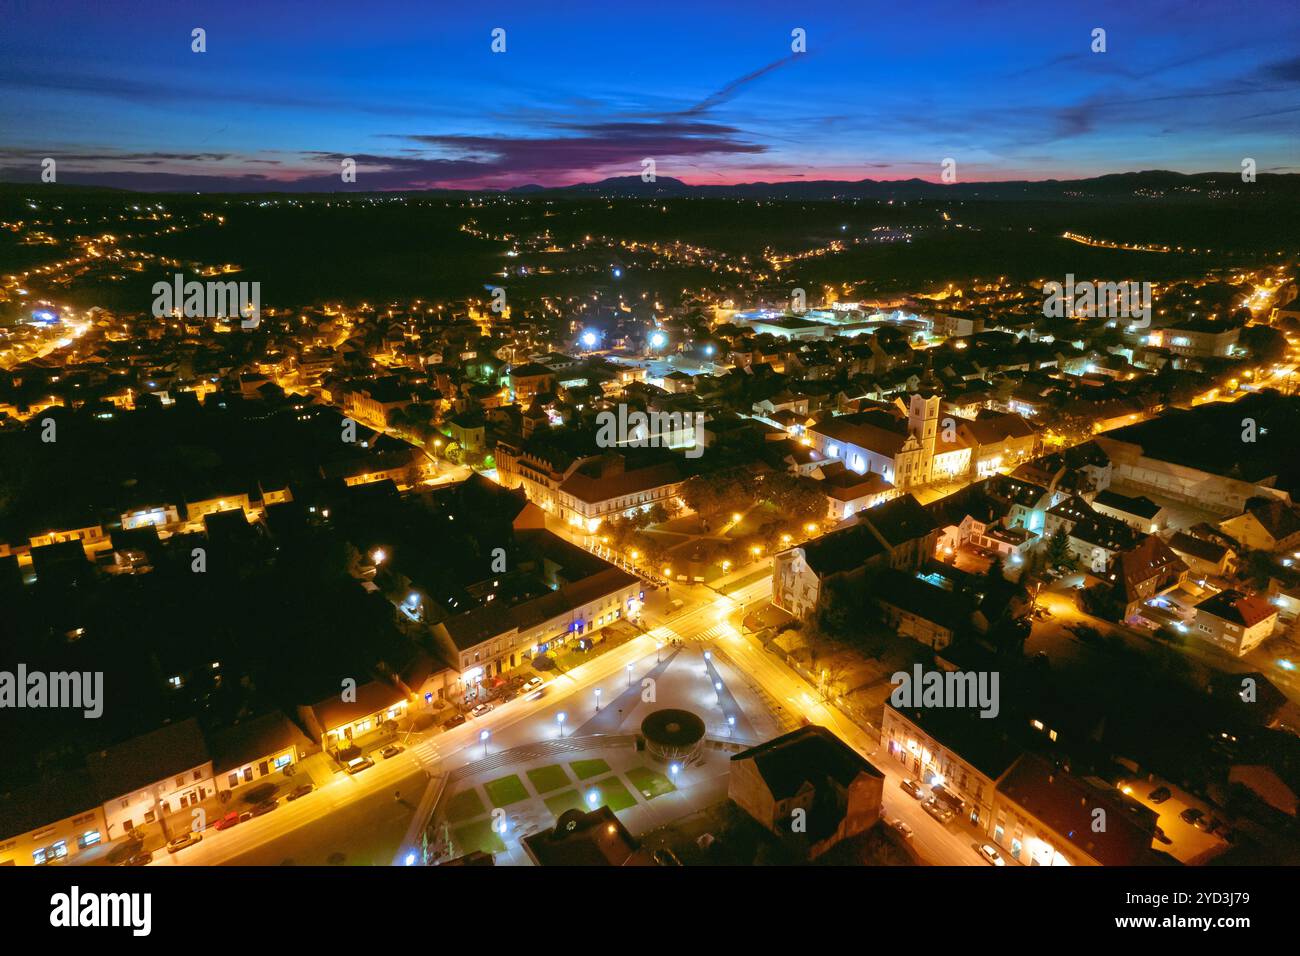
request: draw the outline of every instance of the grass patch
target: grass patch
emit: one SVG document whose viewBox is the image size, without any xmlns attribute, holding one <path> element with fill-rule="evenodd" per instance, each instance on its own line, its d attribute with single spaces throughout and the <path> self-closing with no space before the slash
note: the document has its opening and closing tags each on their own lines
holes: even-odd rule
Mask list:
<svg viewBox="0 0 1300 956">
<path fill-rule="evenodd" d="M 551 797 L 546 798 L 544 802 L 553 815 L 557 818 L 570 809 L 585 809 L 583 799 L 576 790 L 570 790 Z"/>
<path fill-rule="evenodd" d="M 544 794 L 569 785 L 569 778 L 561 765 L 557 764 L 533 769 L 527 771 L 527 775 L 538 794 Z"/>
<path fill-rule="evenodd" d="M 514 774 L 488 782 L 483 786 L 493 807 L 500 808 L 527 799 L 529 795 L 522 782 L 517 775 Z"/>
<path fill-rule="evenodd" d="M 624 776 L 647 800 L 675 791 L 677 787 L 664 775 L 654 770 L 644 767 L 638 767 L 624 772 Z"/>
<path fill-rule="evenodd" d="M 452 823 L 458 823 L 483 814 L 486 809 L 480 796 L 475 788 L 470 788 L 456 794 L 448 801 L 446 813 L 447 820 Z"/>
<path fill-rule="evenodd" d="M 580 780 L 585 780 L 610 771 L 609 765 L 601 758 L 572 761 L 569 765 Z"/>
<path fill-rule="evenodd" d="M 496 853 L 505 851 L 505 846 L 500 837 L 492 828 L 492 823 L 490 819 L 468 824 L 453 831 L 454 852 L 459 856 L 477 850 L 489 853 Z"/>
<path fill-rule="evenodd" d="M 636 806 L 636 799 L 627 789 L 619 777 L 609 777 L 593 785 L 600 795 L 600 799 L 595 806 L 606 805 L 615 812 Z M 584 801 L 586 793 L 593 787 L 585 787 L 584 792 Z"/>
</svg>

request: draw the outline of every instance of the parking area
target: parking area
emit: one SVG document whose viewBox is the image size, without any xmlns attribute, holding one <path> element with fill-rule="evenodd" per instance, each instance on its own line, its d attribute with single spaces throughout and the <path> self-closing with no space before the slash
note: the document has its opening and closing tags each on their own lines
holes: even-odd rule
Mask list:
<svg viewBox="0 0 1300 956">
<path fill-rule="evenodd" d="M 1200 865 L 1228 849 L 1230 845 L 1225 836 L 1229 835 L 1217 814 L 1210 806 L 1172 785 L 1158 780 L 1135 780 L 1120 780 L 1120 789 L 1130 797 L 1158 814 L 1157 826 L 1170 842 L 1166 843 L 1157 839 L 1154 847 L 1169 854 L 1185 864 Z M 1215 833 L 1204 829 L 1216 822 L 1220 823 Z M 1200 825 L 1195 825 L 1183 817 L 1198 817 Z"/>
</svg>

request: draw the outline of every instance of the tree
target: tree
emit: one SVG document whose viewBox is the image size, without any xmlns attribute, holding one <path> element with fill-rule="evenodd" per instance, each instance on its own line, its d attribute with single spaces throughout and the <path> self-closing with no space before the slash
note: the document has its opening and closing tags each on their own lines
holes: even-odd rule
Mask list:
<svg viewBox="0 0 1300 956">
<path fill-rule="evenodd" d="M 817 481 L 811 478 L 783 473 L 778 473 L 769 476 L 763 483 L 761 490 L 763 499 L 769 502 L 787 518 L 801 522 L 826 517 L 827 500 Z"/>
<path fill-rule="evenodd" d="M 1068 535 L 1063 526 L 1059 526 L 1048 541 L 1047 552 L 1047 562 L 1049 566 L 1054 567 L 1065 564 L 1071 564 L 1073 559 L 1069 547 Z"/>
</svg>

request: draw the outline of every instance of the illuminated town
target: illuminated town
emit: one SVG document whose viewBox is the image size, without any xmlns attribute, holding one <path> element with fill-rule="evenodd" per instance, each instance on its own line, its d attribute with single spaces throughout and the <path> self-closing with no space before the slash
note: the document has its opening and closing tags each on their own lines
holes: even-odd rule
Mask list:
<svg viewBox="0 0 1300 956">
<path fill-rule="evenodd" d="M 1220 164 L 1103 160 L 1033 174 L 1002 144 L 1003 173 L 949 175 L 943 151 L 926 168 L 839 163 L 840 146 L 782 176 L 772 147 L 738 149 L 733 100 L 779 88 L 827 33 L 775 18 L 773 46 L 728 61 L 780 66 L 732 84 L 699 80 L 711 147 L 652 150 L 646 130 L 590 104 L 596 158 L 558 172 L 540 155 L 509 169 L 486 135 L 410 170 L 359 138 L 353 161 L 329 135 L 307 176 L 279 155 L 299 148 L 296 130 L 258 148 L 152 137 L 150 163 L 134 160 L 107 107 L 88 139 L 116 144 L 87 159 L 68 142 L 10 135 L 0 171 L 0 867 L 222 866 L 1071 867 L 1222 867 L 1300 863 L 1300 395 L 1300 182 L 1292 117 L 1288 154 L 1239 168 L 1235 140 Z M 537 18 L 502 31 L 455 21 L 495 70 L 531 42 Z M 177 78 L 206 50 L 222 65 L 220 17 L 199 36 L 178 18 Z M 50 115 L 101 95 L 67 90 L 30 94 Z M 1238 57 L 1242 68 L 1279 52 L 1263 41 Z M 1076 70 L 1091 69 L 1089 29 L 1081 29 Z"/>
</svg>

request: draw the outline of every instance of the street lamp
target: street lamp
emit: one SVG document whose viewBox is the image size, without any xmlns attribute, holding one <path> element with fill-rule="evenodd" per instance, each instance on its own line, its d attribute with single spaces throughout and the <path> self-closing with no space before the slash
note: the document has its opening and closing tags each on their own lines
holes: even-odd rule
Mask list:
<svg viewBox="0 0 1300 956">
<path fill-rule="evenodd" d="M 735 724 L 735 715 L 727 715 L 728 733 L 729 737 L 733 735 L 734 728 Z"/>
<path fill-rule="evenodd" d="M 669 768 L 671 777 L 674 787 L 676 787 L 677 778 L 680 768 L 679 764 L 676 763 L 672 763 Z"/>
<path fill-rule="evenodd" d="M 559 712 L 556 716 L 556 719 L 559 726 L 560 733 L 562 738 L 564 737 L 564 723 L 567 715 L 563 712 Z"/>
<path fill-rule="evenodd" d="M 480 739 L 483 743 L 484 747 L 484 756 L 486 759 L 488 748 L 488 742 L 490 735 L 490 730 L 485 729 L 480 732 Z"/>
<path fill-rule="evenodd" d="M 600 700 L 602 691 L 601 688 L 596 688 L 595 691 L 596 705 L 596 709 L 598 713 L 600 709 Z"/>
<path fill-rule="evenodd" d="M 600 798 L 600 793 L 598 789 L 593 788 L 587 793 L 586 798 L 588 803 L 592 808 L 596 807 Z"/>
<path fill-rule="evenodd" d="M 628 682 L 628 687 L 630 688 L 632 681 L 632 676 L 633 666 L 630 662 L 626 667 L 627 676 Z"/>
</svg>

